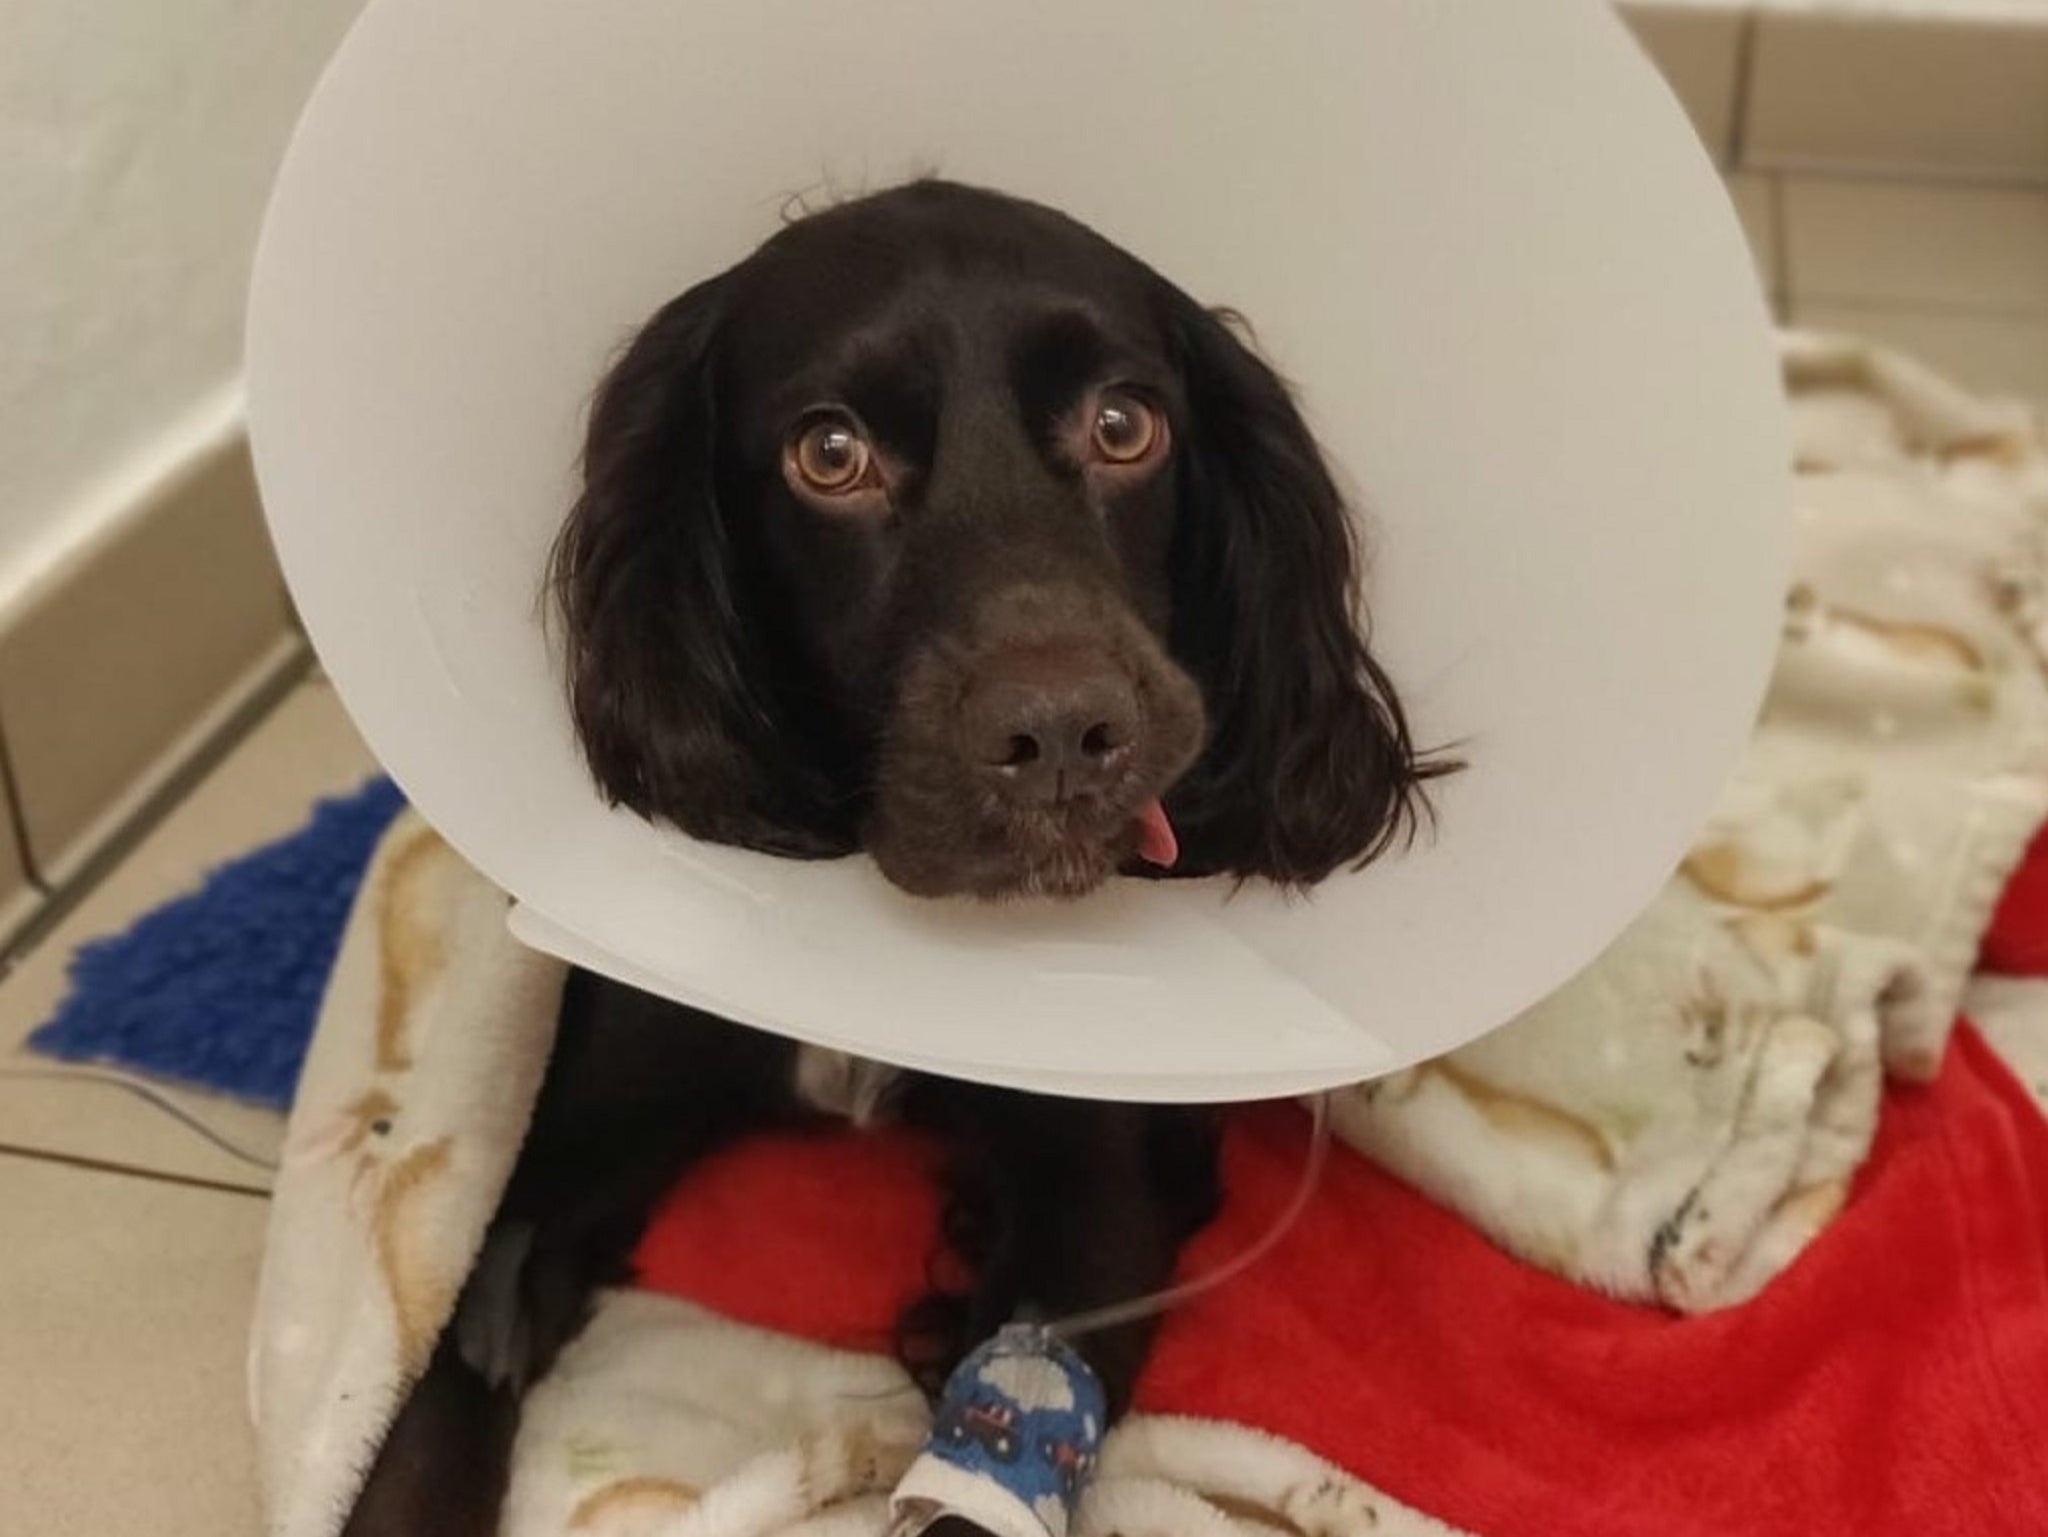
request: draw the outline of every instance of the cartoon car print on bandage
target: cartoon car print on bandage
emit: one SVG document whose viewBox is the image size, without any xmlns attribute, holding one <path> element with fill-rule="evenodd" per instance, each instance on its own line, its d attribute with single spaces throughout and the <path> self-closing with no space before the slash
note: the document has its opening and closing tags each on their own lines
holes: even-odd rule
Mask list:
<svg viewBox="0 0 2048 1537">
<path fill-rule="evenodd" d="M 945 1486 L 947 1511 L 991 1530 L 1015 1531 L 1016 1522 L 991 1521 L 993 1509 L 1021 1510 L 1049 1537 L 1063 1537 L 1079 1495 L 1094 1471 L 1107 1417 L 1105 1398 L 1092 1370 L 1075 1350 L 1041 1327 L 1017 1326 L 1004 1331 L 970 1355 L 952 1375 L 937 1407 L 923 1459 L 956 1470 Z M 914 1491 L 919 1481 L 915 1464 L 903 1486 Z"/>
<path fill-rule="evenodd" d="M 1017 1431 L 1018 1413 L 1017 1407 L 1000 1401 L 982 1399 L 942 1406 L 934 1431 L 935 1436 L 957 1447 L 973 1443 L 994 1459 L 1006 1463 L 1015 1462 L 1022 1448 Z"/>
</svg>

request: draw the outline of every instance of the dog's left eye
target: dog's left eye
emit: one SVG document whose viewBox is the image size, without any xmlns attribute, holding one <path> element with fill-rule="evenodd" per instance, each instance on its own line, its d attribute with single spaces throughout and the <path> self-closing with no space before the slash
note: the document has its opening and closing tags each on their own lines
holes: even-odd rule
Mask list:
<svg viewBox="0 0 2048 1537">
<path fill-rule="evenodd" d="M 785 449 L 785 473 L 798 490 L 829 497 L 843 497 L 881 485 L 875 455 L 862 429 L 849 418 L 835 413 L 816 417 L 799 430 Z"/>
<path fill-rule="evenodd" d="M 1113 466 L 1136 465 L 1152 457 L 1165 444 L 1166 420 L 1157 410 L 1129 390 L 1107 389 L 1098 394 L 1093 407 L 1090 429 L 1090 446 L 1093 458 Z"/>
</svg>

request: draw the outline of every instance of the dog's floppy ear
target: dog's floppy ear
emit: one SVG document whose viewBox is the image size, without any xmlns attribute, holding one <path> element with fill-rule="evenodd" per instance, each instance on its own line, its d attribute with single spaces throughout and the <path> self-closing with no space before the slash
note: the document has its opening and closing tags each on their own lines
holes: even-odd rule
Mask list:
<svg viewBox="0 0 2048 1537">
<path fill-rule="evenodd" d="M 549 586 L 562 632 L 572 721 L 593 776 L 608 800 L 702 838 L 805 858 L 843 854 L 854 848 L 852 813 L 830 777 L 833 756 L 786 697 L 791 675 L 769 622 L 777 606 L 763 600 L 750 543 L 727 516 L 719 497 L 714 356 L 727 279 L 715 277 L 668 303 L 640 331 L 600 385 L 590 413 L 583 458 L 583 489 L 552 551 Z"/>
<path fill-rule="evenodd" d="M 1234 334 L 1231 321 L 1161 284 L 1192 419 L 1178 437 L 1180 498 L 1172 555 L 1174 606 L 1172 650 L 1202 685 L 1212 724 L 1209 747 L 1168 801 L 1195 868 L 1298 884 L 1315 882 L 1341 866 L 1363 864 L 1412 831 L 1426 808 L 1422 783 L 1451 766 L 1420 761 L 1394 689 L 1364 640 L 1359 549 L 1343 499 L 1284 382 Z"/>
</svg>

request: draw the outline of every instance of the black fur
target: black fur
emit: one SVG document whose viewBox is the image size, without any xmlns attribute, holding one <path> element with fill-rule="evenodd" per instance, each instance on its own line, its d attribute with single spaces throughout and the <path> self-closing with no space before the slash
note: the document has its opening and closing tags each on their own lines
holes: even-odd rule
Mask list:
<svg viewBox="0 0 2048 1537">
<path fill-rule="evenodd" d="M 616 361 L 592 404 L 581 496 L 565 523 L 551 571 L 574 723 L 596 783 L 615 802 L 704 838 L 803 859 L 867 852 L 904 889 L 926 894 L 1076 895 L 1139 865 L 1137 825 L 1162 796 L 1183 846 L 1176 871 L 1304 885 L 1371 858 L 1414 831 L 1435 766 L 1417 757 L 1395 692 L 1361 636 L 1360 557 L 1339 491 L 1281 381 L 1219 317 L 1086 228 L 1048 209 L 944 183 L 919 183 L 810 216 L 655 314 Z M 452 1328 L 373 1469 L 350 1537 L 483 1536 L 495 1527 L 520 1399 L 586 1322 L 594 1288 L 629 1281 L 627 1262 L 654 1204 L 690 1163 L 741 1135 L 802 1120 L 790 1043 L 576 972 L 534 1124 Z M 899 1321 L 898 1352 L 931 1390 L 967 1350 L 1020 1312 L 1055 1317 L 1158 1290 L 1217 1203 L 1214 1124 L 1203 1110 L 1075 1102 L 919 1077 L 904 1085 L 897 1111 L 951 1148 L 940 1283 Z M 793 455 L 819 407 L 858 429 L 874 482 L 827 494 Z M 1083 1345 L 1118 1412 L 1128 1403 L 1153 1332 L 1142 1322 L 1091 1335 Z M 1120 458 L 1096 435 L 1104 403 L 1161 428 L 1142 457 Z M 1028 775 L 1041 750 L 1083 753 Z M 969 728 L 1001 703 L 993 735 Z"/>
<path fill-rule="evenodd" d="M 551 579 L 564 620 L 570 701 L 580 742 L 606 794 L 641 815 L 668 819 L 695 836 L 794 857 L 842 856 L 856 848 L 857 804 L 848 784 L 850 754 L 802 703 L 801 676 L 769 615 L 758 553 L 745 531 L 734 532 L 716 485 L 715 453 L 720 418 L 710 356 L 727 279 L 717 277 L 672 300 L 640 332 L 603 382 L 591 410 L 584 460 L 584 490 L 557 544 Z"/>
<path fill-rule="evenodd" d="M 1212 729 L 1208 748 L 1167 798 L 1191 857 L 1185 871 L 1311 885 L 1345 865 L 1363 865 L 1415 831 L 1426 807 L 1421 788 L 1456 765 L 1418 758 L 1396 690 L 1365 644 L 1360 554 L 1352 520 L 1324 461 L 1280 378 L 1233 334 L 1234 316 L 1205 311 L 1178 291 L 1162 288 L 1161 301 L 1188 385 L 1190 417 L 1182 507 L 1172 550 L 1176 605 L 1171 648 L 1202 684 Z"/>
</svg>

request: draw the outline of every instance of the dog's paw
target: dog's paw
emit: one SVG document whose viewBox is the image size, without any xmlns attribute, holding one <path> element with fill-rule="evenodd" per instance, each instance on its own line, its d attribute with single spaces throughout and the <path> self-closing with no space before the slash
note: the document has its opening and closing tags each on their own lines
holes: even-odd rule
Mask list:
<svg viewBox="0 0 2048 1537">
<path fill-rule="evenodd" d="M 534 1224 L 508 1220 L 492 1227 L 456 1309 L 453 1326 L 455 1347 L 463 1362 L 490 1386 L 520 1393 L 546 1373 L 563 1347 L 578 1334 L 590 1316 L 590 1277 L 576 1252 L 537 1244 Z"/>
</svg>

